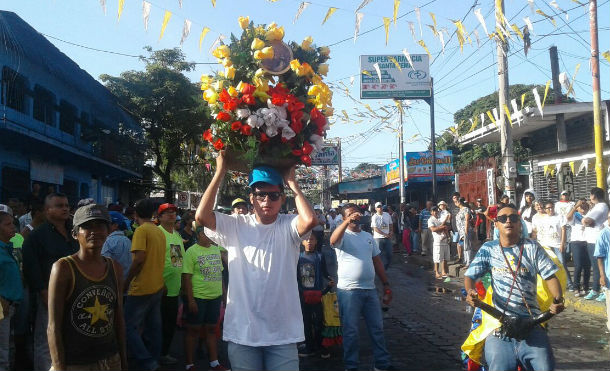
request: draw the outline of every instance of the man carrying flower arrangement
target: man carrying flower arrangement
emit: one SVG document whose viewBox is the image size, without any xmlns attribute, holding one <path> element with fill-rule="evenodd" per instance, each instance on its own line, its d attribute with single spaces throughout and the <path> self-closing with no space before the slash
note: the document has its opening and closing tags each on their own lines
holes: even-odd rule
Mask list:
<svg viewBox="0 0 610 371">
<path fill-rule="evenodd" d="M 282 177 L 276 169 L 264 166 L 254 168 L 250 173 L 249 184 L 251 188 L 250 201 L 254 207 L 254 215 L 226 215 L 212 211 L 219 186 L 227 171 L 227 164 L 224 151 L 220 151 L 216 161 L 216 173 L 203 196 L 196 214 L 197 222 L 215 233 L 209 233 L 213 241 L 228 251 L 229 269 L 231 273 L 224 324 L 223 337 L 228 343 L 229 358 L 233 370 L 299 370 L 297 343 L 304 340 L 304 330 L 296 279 L 300 245 L 317 223 L 314 211 L 296 182 L 294 165 Z M 287 215 L 278 213 L 285 199 L 284 184 L 294 193 L 298 215 Z"/>
</svg>

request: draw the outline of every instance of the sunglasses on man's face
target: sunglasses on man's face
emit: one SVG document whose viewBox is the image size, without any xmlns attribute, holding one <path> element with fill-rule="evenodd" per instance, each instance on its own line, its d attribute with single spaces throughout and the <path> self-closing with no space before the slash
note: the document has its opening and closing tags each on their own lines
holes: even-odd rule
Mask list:
<svg viewBox="0 0 610 371">
<path fill-rule="evenodd" d="M 272 192 L 256 191 L 258 192 L 253 192 L 254 197 L 259 201 L 264 201 L 267 196 L 272 201 L 277 201 L 279 200 L 281 196 L 281 192 L 276 191 Z"/>
<path fill-rule="evenodd" d="M 512 223 L 516 223 L 520 218 L 518 214 L 507 214 L 509 215 L 504 214 L 506 215 L 501 215 L 497 216 L 496 221 L 500 222 L 501 223 L 506 223 L 508 219 Z"/>
</svg>

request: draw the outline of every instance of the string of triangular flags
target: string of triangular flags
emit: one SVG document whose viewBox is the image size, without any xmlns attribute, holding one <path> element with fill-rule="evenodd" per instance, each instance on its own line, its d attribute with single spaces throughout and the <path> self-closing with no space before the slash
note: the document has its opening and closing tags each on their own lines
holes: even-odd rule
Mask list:
<svg viewBox="0 0 610 371">
<path fill-rule="evenodd" d="M 588 175 L 590 169 L 594 169 L 595 159 L 591 158 L 592 159 L 584 159 L 580 160 L 568 161 L 567 163 L 572 173 L 577 176 L 584 172 L 585 175 Z M 545 177 L 552 177 L 556 176 L 557 172 L 561 169 L 566 162 L 558 161 L 555 163 L 543 165 L 543 173 Z"/>
</svg>

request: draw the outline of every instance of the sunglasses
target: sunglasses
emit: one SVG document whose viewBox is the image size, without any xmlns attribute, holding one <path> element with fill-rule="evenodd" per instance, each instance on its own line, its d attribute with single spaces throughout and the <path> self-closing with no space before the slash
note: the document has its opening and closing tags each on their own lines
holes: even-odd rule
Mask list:
<svg viewBox="0 0 610 371">
<path fill-rule="evenodd" d="M 258 192 L 253 192 L 254 197 L 259 201 L 264 201 L 267 196 L 272 201 L 278 201 L 280 198 L 282 193 L 276 191 L 272 192 L 256 191 Z"/>
<path fill-rule="evenodd" d="M 518 214 L 510 214 L 508 215 L 501 215 L 497 216 L 496 221 L 502 223 L 506 223 L 508 219 L 512 223 L 516 223 L 520 218 Z"/>
</svg>

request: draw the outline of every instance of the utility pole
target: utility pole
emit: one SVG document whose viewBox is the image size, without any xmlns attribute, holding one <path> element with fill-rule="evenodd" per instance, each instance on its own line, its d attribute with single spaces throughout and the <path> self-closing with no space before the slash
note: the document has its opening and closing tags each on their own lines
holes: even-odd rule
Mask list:
<svg viewBox="0 0 610 371">
<path fill-rule="evenodd" d="M 436 205 L 437 199 L 437 192 L 436 161 L 435 124 L 434 98 L 434 83 L 432 77 L 430 81 L 430 86 L 431 96 L 429 101 L 430 111 L 431 150 L 432 154 L 432 200 Z"/>
<path fill-rule="evenodd" d="M 508 195 L 511 202 L 516 203 L 515 187 L 516 167 L 514 159 L 512 132 L 510 122 L 511 118 L 506 116 L 504 112 L 509 93 L 508 66 L 507 56 L 508 48 L 508 44 L 499 37 L 496 37 L 497 45 L 498 73 L 498 92 L 500 119 L 500 134 L 502 162 L 502 171 L 504 179 L 504 194 Z M 504 24 L 504 0 L 495 0 L 495 16 L 497 24 Z"/>
<path fill-rule="evenodd" d="M 405 187 L 404 180 L 405 176 L 404 171 L 405 164 L 404 163 L 403 133 L 403 109 L 402 104 L 400 100 L 395 100 L 399 105 L 399 114 L 400 118 L 399 127 L 399 155 L 398 153 L 399 159 L 399 187 L 400 203 L 406 203 Z"/>
<path fill-rule="evenodd" d="M 342 162 L 341 143 L 341 138 L 338 138 L 338 183 L 341 183 L 342 181 Z"/>
<path fill-rule="evenodd" d="M 599 54 L 598 37 L 597 8 L 597 0 L 589 0 L 591 50 L 591 67 L 592 75 L 593 97 L 594 139 L 596 163 L 595 161 L 596 179 L 597 187 L 606 190 L 605 168 L 603 158 L 603 131 L 601 121 L 601 107 L 600 84 Z"/>
<path fill-rule="evenodd" d="M 554 97 L 554 103 L 559 105 L 562 101 L 562 94 L 561 85 L 559 81 L 559 69 L 558 52 L 556 46 L 553 46 L 549 49 L 551 66 Z M 557 150 L 559 152 L 563 152 L 567 151 L 567 141 L 565 121 L 563 112 L 556 115 L 556 128 Z M 558 187 L 560 192 L 566 190 L 564 169 L 567 165 L 563 164 L 557 171 Z"/>
</svg>

